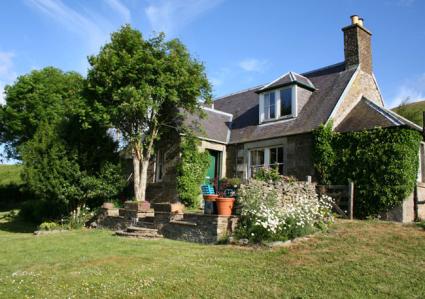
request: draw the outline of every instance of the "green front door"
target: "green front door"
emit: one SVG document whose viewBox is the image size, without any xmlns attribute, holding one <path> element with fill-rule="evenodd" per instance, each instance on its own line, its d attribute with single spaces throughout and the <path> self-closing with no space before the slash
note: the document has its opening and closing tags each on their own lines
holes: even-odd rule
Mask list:
<svg viewBox="0 0 425 299">
<path fill-rule="evenodd" d="M 214 179 L 216 176 L 217 157 L 216 152 L 210 151 L 208 151 L 209 155 L 209 167 L 206 175 L 205 182 L 207 184 L 214 184 Z"/>
</svg>

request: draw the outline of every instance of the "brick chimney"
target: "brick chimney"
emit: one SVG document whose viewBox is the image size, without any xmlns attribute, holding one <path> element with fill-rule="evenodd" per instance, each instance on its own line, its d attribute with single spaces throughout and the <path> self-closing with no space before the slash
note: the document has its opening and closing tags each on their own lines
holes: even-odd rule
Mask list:
<svg viewBox="0 0 425 299">
<path fill-rule="evenodd" d="M 351 25 L 350 25 L 341 29 L 344 33 L 344 50 L 346 70 L 350 68 L 355 67 L 360 64 L 362 70 L 372 75 L 372 60 L 371 41 L 371 37 L 372 33 L 365 28 L 363 22 L 365 21 L 357 15 L 353 15 L 351 18 Z"/>
</svg>

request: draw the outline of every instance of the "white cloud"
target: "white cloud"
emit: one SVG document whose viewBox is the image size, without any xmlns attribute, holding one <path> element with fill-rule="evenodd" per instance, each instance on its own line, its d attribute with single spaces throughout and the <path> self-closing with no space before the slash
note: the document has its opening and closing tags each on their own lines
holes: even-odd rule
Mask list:
<svg viewBox="0 0 425 299">
<path fill-rule="evenodd" d="M 13 59 L 15 55 L 13 52 L 0 52 L 0 79 L 7 81 L 12 81 L 16 76 L 16 74 L 14 70 Z"/>
<path fill-rule="evenodd" d="M 112 27 L 111 23 L 105 18 L 91 11 L 86 10 L 85 15 L 64 4 L 61 0 L 27 0 L 31 7 L 35 9 L 57 22 L 61 24 L 70 31 L 80 35 L 86 41 L 89 43 L 90 51 L 97 50 L 101 44 L 105 42 L 109 36 L 109 32 Z"/>
<path fill-rule="evenodd" d="M 402 84 L 398 88 L 397 94 L 390 103 L 389 107 L 394 107 L 398 105 L 407 99 L 409 99 L 409 102 L 414 102 L 425 99 L 425 73 L 424 73 L 418 77 L 413 79 L 407 80 Z"/>
<path fill-rule="evenodd" d="M 119 0 L 105 0 L 108 5 L 113 9 L 123 18 L 126 23 L 130 23 L 131 21 L 131 14 L 129 9 Z"/>
<path fill-rule="evenodd" d="M 263 72 L 267 67 L 268 62 L 265 60 L 260 60 L 251 58 L 249 59 L 242 60 L 239 64 L 239 67 L 248 72 Z"/>
<path fill-rule="evenodd" d="M 0 106 L 5 104 L 6 103 L 5 100 L 4 89 L 4 85 L 1 81 L 0 83 Z"/>
<path fill-rule="evenodd" d="M 194 20 L 207 11 L 215 7 L 223 1 L 221 0 L 161 0 L 159 1 L 151 2 L 145 9 L 145 13 L 153 30 L 157 32 L 164 32 L 171 35 L 176 33 L 180 29 Z"/>
<path fill-rule="evenodd" d="M 15 79 L 17 75 L 14 69 L 14 66 L 13 59 L 16 55 L 12 52 L 0 52 L 0 105 L 1 105 L 5 104 L 5 100 L 4 89 L 5 85 L 10 83 Z"/>
</svg>

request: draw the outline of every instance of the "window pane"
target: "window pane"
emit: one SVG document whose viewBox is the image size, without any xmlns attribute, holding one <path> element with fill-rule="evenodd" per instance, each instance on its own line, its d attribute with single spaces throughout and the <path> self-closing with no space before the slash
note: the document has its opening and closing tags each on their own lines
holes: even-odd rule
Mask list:
<svg viewBox="0 0 425 299">
<path fill-rule="evenodd" d="M 259 156 L 258 159 L 259 157 L 259 161 L 258 165 L 264 165 L 264 150 L 259 150 L 258 152 Z"/>
<path fill-rule="evenodd" d="M 280 91 L 281 105 L 281 116 L 289 115 L 292 114 L 292 88 L 288 88 Z"/>
<path fill-rule="evenodd" d="M 275 106 L 273 105 L 274 106 L 270 106 L 270 111 L 269 118 L 275 118 Z"/>
<path fill-rule="evenodd" d="M 256 165 L 257 161 L 257 157 L 256 152 L 254 149 L 252 152 L 251 150 L 251 165 Z"/>
<path fill-rule="evenodd" d="M 283 147 L 279 147 L 278 150 L 278 155 L 277 159 L 278 163 L 283 163 Z"/>
<path fill-rule="evenodd" d="M 277 152 L 277 148 L 271 148 L 270 151 L 270 160 L 269 164 L 273 164 L 276 163 Z"/>
</svg>

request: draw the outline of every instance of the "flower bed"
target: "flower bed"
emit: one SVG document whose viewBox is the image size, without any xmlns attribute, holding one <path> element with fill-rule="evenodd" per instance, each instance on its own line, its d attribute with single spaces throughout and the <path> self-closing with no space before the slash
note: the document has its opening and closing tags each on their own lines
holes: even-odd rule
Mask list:
<svg viewBox="0 0 425 299">
<path fill-rule="evenodd" d="M 327 196 L 323 196 L 319 197 L 316 193 L 314 184 L 296 181 L 283 177 L 278 180 L 265 182 L 258 180 L 250 180 L 248 184 L 241 185 L 238 192 L 239 202 L 242 207 L 240 224 L 235 235 L 239 238 L 245 238 L 256 243 L 264 241 L 283 241 L 309 234 L 319 229 L 326 229 L 327 225 L 333 220 L 331 210 L 331 198 Z"/>
</svg>

